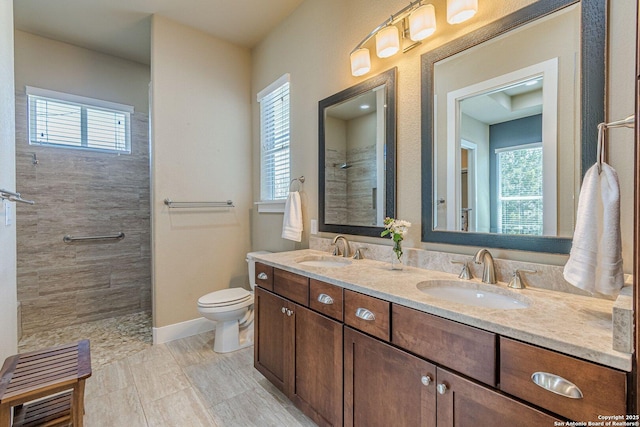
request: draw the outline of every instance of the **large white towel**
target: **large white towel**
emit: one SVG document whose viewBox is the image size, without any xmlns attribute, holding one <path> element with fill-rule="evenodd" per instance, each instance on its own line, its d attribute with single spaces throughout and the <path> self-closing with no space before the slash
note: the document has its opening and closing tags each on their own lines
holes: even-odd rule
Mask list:
<svg viewBox="0 0 640 427">
<path fill-rule="evenodd" d="M 616 295 L 624 285 L 622 258 L 620 220 L 620 195 L 617 171 L 602 161 L 600 175 L 595 164 L 586 172 L 581 188 L 578 205 L 576 225 L 569 259 L 564 268 L 564 278 L 573 285 L 591 293 L 595 292 L 607 295 Z"/>
<path fill-rule="evenodd" d="M 298 191 L 289 192 L 289 193 L 285 206 L 282 231 L 282 238 L 295 241 L 300 242 L 302 237 L 303 225 L 301 199 Z"/>
</svg>

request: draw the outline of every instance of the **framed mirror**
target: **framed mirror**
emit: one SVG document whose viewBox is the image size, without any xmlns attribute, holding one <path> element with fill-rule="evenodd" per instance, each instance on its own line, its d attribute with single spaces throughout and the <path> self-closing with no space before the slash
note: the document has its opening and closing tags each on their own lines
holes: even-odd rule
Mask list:
<svg viewBox="0 0 640 427">
<path fill-rule="evenodd" d="M 605 0 L 541 0 L 422 56 L 422 241 L 556 253 L 568 253 L 571 247 L 580 182 L 585 171 L 596 161 L 597 124 L 604 120 Z"/>
<path fill-rule="evenodd" d="M 319 231 L 379 237 L 383 229 L 384 217 L 395 217 L 396 99 L 396 67 L 388 71 L 319 101 Z"/>
</svg>

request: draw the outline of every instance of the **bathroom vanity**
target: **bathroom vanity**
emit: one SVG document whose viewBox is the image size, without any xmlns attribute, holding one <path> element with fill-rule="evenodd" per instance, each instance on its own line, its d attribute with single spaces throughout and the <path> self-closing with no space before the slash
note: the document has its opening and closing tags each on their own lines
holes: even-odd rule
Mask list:
<svg viewBox="0 0 640 427">
<path fill-rule="evenodd" d="M 485 285 L 476 280 L 461 281 L 451 274 L 408 267 L 401 271 L 392 271 L 386 262 L 337 258 L 313 249 L 257 256 L 255 306 L 255 367 L 318 425 L 475 425 L 553 426 L 555 421 L 599 421 L 598 416 L 625 415 L 627 402 L 627 372 L 631 371 L 631 355 L 611 350 L 611 312 L 614 302 L 530 288 L 516 292 L 507 290 L 503 284 Z M 495 294 L 524 304 L 517 308 L 490 308 L 449 301 L 426 292 L 431 287 L 443 284 L 479 289 L 489 297 Z"/>
</svg>

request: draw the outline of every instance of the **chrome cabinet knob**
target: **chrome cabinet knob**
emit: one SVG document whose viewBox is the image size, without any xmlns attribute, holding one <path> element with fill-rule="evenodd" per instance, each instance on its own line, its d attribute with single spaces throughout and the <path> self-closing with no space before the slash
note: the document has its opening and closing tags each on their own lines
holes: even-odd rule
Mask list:
<svg viewBox="0 0 640 427">
<path fill-rule="evenodd" d="M 356 317 L 368 321 L 374 321 L 375 317 L 374 313 L 367 309 L 363 308 L 358 308 L 355 313 Z"/>
<path fill-rule="evenodd" d="M 281 311 L 284 315 L 285 314 L 287 310 L 284 306 L 283 308 L 282 306 Z"/>
<path fill-rule="evenodd" d="M 430 376 L 429 375 L 425 375 L 421 377 L 421 381 L 423 385 L 428 386 L 431 384 L 432 380 Z"/>
<path fill-rule="evenodd" d="M 318 295 L 317 301 L 323 304 L 328 305 L 332 305 L 334 302 L 333 298 L 326 294 L 322 293 Z"/>
<path fill-rule="evenodd" d="M 293 313 L 293 311 L 289 309 L 287 309 L 286 312 L 287 316 L 289 316 L 290 317 Z"/>
<path fill-rule="evenodd" d="M 262 280 L 266 280 L 268 279 L 268 275 L 266 273 L 262 272 L 257 275 L 258 280 L 259 279 Z"/>
<path fill-rule="evenodd" d="M 448 389 L 447 386 L 443 383 L 437 385 L 437 390 L 439 394 L 444 395 Z"/>
</svg>

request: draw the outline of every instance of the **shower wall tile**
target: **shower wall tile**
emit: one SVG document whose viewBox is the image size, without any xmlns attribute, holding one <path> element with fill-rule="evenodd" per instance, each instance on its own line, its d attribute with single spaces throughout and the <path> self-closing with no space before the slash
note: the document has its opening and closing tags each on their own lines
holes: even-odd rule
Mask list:
<svg viewBox="0 0 640 427">
<path fill-rule="evenodd" d="M 17 189 L 25 198 L 35 200 L 36 205 L 18 205 L 16 209 L 18 285 L 18 298 L 22 304 L 24 333 L 35 333 L 58 327 L 151 309 L 150 229 L 150 213 L 148 115 L 134 112 L 131 120 L 132 140 L 132 153 L 120 155 L 65 148 L 32 146 L 28 142 L 26 94 L 16 92 L 16 149 Z M 110 235 L 121 231 L 125 233 L 125 240 L 67 244 L 61 239 L 68 234 L 75 236 Z M 38 161 L 34 165 L 34 153 Z"/>
</svg>

